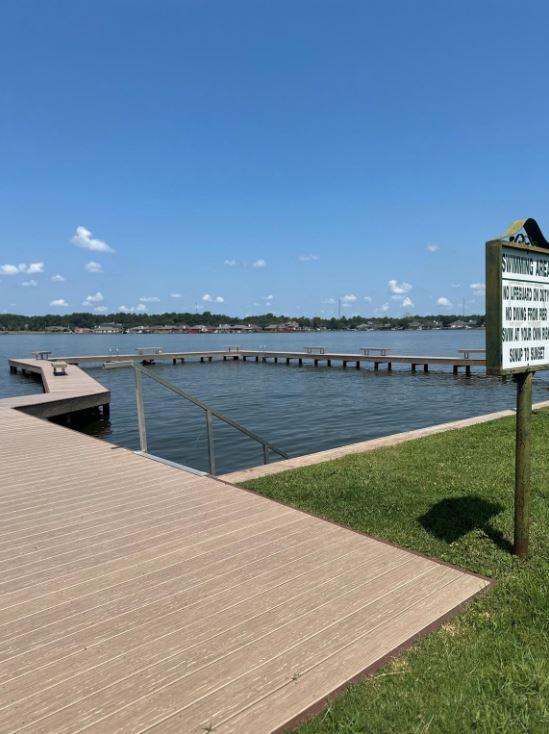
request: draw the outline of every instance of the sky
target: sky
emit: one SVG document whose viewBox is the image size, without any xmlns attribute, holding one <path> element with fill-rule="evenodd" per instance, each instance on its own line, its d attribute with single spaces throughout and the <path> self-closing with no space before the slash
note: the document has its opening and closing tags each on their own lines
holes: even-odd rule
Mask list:
<svg viewBox="0 0 549 734">
<path fill-rule="evenodd" d="M 127 311 L 148 312 L 209 310 L 238 316 L 269 312 L 293 315 L 388 315 L 484 312 L 484 244 L 520 217 L 534 217 L 549 235 L 549 115 L 547 35 L 549 5 L 542 1 L 479 0 L 454 2 L 391 0 L 70 0 L 3 0 L 0 10 L 0 311 L 30 314 Z"/>
</svg>

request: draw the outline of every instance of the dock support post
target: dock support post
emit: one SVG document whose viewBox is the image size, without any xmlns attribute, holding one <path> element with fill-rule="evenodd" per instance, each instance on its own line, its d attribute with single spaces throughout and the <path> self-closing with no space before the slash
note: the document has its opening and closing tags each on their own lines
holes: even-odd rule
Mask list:
<svg viewBox="0 0 549 734">
<path fill-rule="evenodd" d="M 318 367 L 318 359 L 314 359 L 314 366 L 317 367 Z"/>
<path fill-rule="evenodd" d="M 10 365 L 10 373 L 15 374 L 17 373 L 17 367 L 13 365 Z"/>
<path fill-rule="evenodd" d="M 266 363 L 267 359 L 267 357 L 265 356 L 262 357 L 262 362 L 265 363 Z"/>
<path fill-rule="evenodd" d="M 227 361 L 227 356 L 225 355 L 223 355 L 223 361 Z"/>
<path fill-rule="evenodd" d="M 423 369 L 424 367 L 424 372 L 427 373 L 428 373 L 429 369 L 429 365 L 426 363 L 425 365 L 424 363 Z"/>
<path fill-rule="evenodd" d="M 331 367 L 331 359 L 328 359 L 326 363 L 328 367 Z"/>
<path fill-rule="evenodd" d="M 360 369 L 361 365 L 360 361 L 358 360 L 357 359 L 355 367 L 356 369 Z"/>
<path fill-rule="evenodd" d="M 412 372 L 416 372 L 416 365 L 417 364 L 413 363 L 411 365 L 411 370 Z"/>
<path fill-rule="evenodd" d="M 200 357 L 200 362 L 203 363 L 204 361 L 204 357 Z"/>
<path fill-rule="evenodd" d="M 299 367 L 302 367 L 303 363 L 303 362 L 302 358 L 299 358 L 298 363 Z"/>
<path fill-rule="evenodd" d="M 377 371 L 379 370 L 379 364 L 378 362 L 374 362 L 374 370 Z"/>
<path fill-rule="evenodd" d="M 466 365 L 466 376 L 470 376 L 471 374 L 471 367 L 470 365 Z"/>
<path fill-rule="evenodd" d="M 343 360 L 342 365 L 343 368 L 345 369 L 347 366 L 347 361 L 345 360 Z"/>
<path fill-rule="evenodd" d="M 454 365 L 453 368 L 453 375 L 458 375 L 458 369 L 459 371 L 458 365 Z"/>
<path fill-rule="evenodd" d="M 172 364 L 175 365 L 176 365 L 176 361 L 177 362 L 176 358 L 172 358 Z"/>
<path fill-rule="evenodd" d="M 102 405 L 102 414 L 103 418 L 108 418 L 110 415 L 110 404 L 108 403 L 106 403 Z"/>
<path fill-rule="evenodd" d="M 392 364 L 393 363 L 389 362 L 388 361 L 387 366 L 388 371 L 392 371 Z"/>
<path fill-rule="evenodd" d="M 255 362 L 258 363 L 259 361 L 259 356 L 256 356 L 255 358 Z"/>
<path fill-rule="evenodd" d="M 278 357 L 274 357 L 274 362 L 275 364 L 278 363 Z"/>
<path fill-rule="evenodd" d="M 213 360 L 212 356 L 209 356 L 208 359 L 209 362 L 212 362 L 212 358 Z"/>
<path fill-rule="evenodd" d="M 286 358 L 286 365 L 289 365 L 290 363 L 290 358 Z"/>
<path fill-rule="evenodd" d="M 247 357 L 244 355 L 243 354 L 242 359 L 245 363 L 247 361 Z"/>
</svg>

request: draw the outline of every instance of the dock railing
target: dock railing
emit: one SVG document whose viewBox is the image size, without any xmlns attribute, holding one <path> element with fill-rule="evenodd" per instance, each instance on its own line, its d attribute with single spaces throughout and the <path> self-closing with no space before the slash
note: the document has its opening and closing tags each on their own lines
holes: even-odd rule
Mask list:
<svg viewBox="0 0 549 734">
<path fill-rule="evenodd" d="M 285 459 L 290 458 L 287 454 L 247 428 L 195 397 L 176 385 L 155 374 L 151 371 L 134 363 L 136 401 L 140 446 L 142 453 L 148 453 L 146 425 L 143 394 L 142 375 L 148 377 L 202 409 L 205 414 L 208 445 L 209 473 L 215 475 L 216 471 L 215 446 L 213 424 L 213 418 L 217 418 L 236 429 L 262 446 L 263 452 L 263 464 L 269 463 L 269 451 L 274 453 Z"/>
</svg>

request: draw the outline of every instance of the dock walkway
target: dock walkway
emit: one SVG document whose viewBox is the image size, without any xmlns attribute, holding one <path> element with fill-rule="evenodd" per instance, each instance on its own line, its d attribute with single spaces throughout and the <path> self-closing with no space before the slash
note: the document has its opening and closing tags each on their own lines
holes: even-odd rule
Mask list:
<svg viewBox="0 0 549 734">
<path fill-rule="evenodd" d="M 327 697 L 356 676 L 373 669 L 420 634 L 441 623 L 463 603 L 488 585 L 486 580 L 317 518 L 207 476 L 198 476 L 13 409 L 0 405 L 0 701 L 0 731 L 33 734 L 168 733 L 265 734 L 283 729 L 324 703 Z"/>
</svg>

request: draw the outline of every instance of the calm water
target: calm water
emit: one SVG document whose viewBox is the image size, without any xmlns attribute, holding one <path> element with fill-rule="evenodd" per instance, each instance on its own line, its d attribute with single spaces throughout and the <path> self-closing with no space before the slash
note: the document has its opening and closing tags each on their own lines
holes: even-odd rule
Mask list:
<svg viewBox="0 0 549 734">
<path fill-rule="evenodd" d="M 410 368 L 394 366 L 392 373 L 362 369 L 321 368 L 235 362 L 179 365 L 155 365 L 153 369 L 294 456 L 402 431 L 510 407 L 514 405 L 514 385 L 478 374 L 453 376 L 450 368 L 410 374 Z M 334 351 L 357 352 L 362 345 L 386 346 L 399 354 L 455 356 L 460 347 L 484 347 L 484 331 L 423 332 L 348 332 L 236 336 L 214 335 L 195 336 L 187 335 L 48 335 L 0 336 L 0 397 L 42 391 L 38 382 L 9 373 L 7 359 L 11 356 L 30 357 L 33 349 L 50 349 L 54 355 L 133 353 L 136 346 L 162 346 L 166 352 L 217 349 L 235 342 L 246 348 L 301 350 L 305 344 L 321 344 Z M 204 412 L 152 381 L 144 379 L 144 389 L 150 452 L 196 468 L 208 469 Z M 99 420 L 85 427 L 85 431 L 130 448 L 139 448 L 132 369 L 104 370 L 100 367 L 88 367 L 89 374 L 113 391 L 110 421 Z M 216 452 L 219 473 L 261 464 L 261 448 L 232 428 L 215 421 Z M 549 399 L 549 374 L 539 372 L 534 387 L 535 400 Z"/>
</svg>

